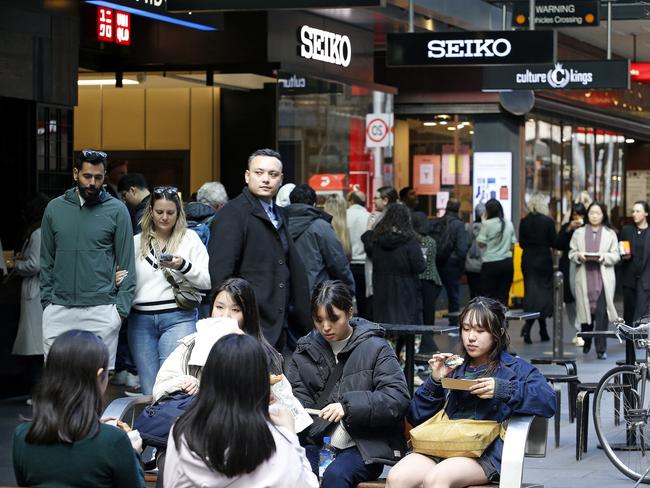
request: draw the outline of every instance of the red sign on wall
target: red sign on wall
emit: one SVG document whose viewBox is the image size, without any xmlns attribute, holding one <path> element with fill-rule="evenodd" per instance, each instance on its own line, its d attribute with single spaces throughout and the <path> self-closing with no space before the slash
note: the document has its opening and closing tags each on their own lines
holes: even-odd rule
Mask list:
<svg viewBox="0 0 650 488">
<path fill-rule="evenodd" d="M 112 42 L 122 45 L 130 45 L 131 38 L 130 33 L 131 25 L 130 18 L 130 14 L 115 10 L 103 7 L 97 7 L 97 39 L 101 41 Z"/>
<path fill-rule="evenodd" d="M 114 10 L 102 7 L 97 7 L 97 40 L 111 42 L 113 41 L 113 11 Z"/>
<path fill-rule="evenodd" d="M 346 174 L 315 174 L 310 178 L 308 183 L 310 187 L 316 191 L 322 191 L 326 190 L 330 191 L 335 190 L 344 190 L 348 188 L 345 182 Z"/>
<path fill-rule="evenodd" d="M 118 11 L 115 11 L 115 21 L 116 25 L 114 41 L 117 44 L 126 45 L 130 45 L 130 30 L 131 26 L 130 21 L 130 14 Z"/>
</svg>

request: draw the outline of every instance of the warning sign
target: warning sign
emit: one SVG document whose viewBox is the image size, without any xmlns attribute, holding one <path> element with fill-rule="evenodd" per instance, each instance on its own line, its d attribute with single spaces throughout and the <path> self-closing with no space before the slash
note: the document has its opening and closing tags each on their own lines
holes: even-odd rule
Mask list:
<svg viewBox="0 0 650 488">
<path fill-rule="evenodd" d="M 393 145 L 393 113 L 387 113 L 381 114 L 378 113 L 374 114 L 366 114 L 366 147 L 370 148 L 377 147 L 388 147 Z"/>
</svg>

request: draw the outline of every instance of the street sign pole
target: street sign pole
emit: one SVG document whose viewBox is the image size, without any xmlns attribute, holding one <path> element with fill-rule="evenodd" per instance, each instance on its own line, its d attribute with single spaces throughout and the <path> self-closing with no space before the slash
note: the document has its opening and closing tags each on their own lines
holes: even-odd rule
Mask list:
<svg viewBox="0 0 650 488">
<path fill-rule="evenodd" d="M 612 21 L 613 23 L 612 14 L 612 2 L 608 0 L 607 5 L 608 24 L 607 29 L 607 59 L 611 61 L 612 47 Z"/>
<path fill-rule="evenodd" d="M 529 0 L 529 30 L 535 30 L 535 0 Z"/>
</svg>

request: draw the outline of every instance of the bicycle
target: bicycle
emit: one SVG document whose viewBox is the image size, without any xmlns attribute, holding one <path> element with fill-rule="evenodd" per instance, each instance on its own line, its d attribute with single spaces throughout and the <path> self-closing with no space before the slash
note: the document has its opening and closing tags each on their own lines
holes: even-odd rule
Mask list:
<svg viewBox="0 0 650 488">
<path fill-rule="evenodd" d="M 635 327 L 631 327 L 622 322 L 614 322 L 619 340 L 623 337 L 634 342 L 636 348 L 645 350 L 645 360 L 639 360 L 633 365 L 618 366 L 605 373 L 597 385 L 593 405 L 593 414 L 595 430 L 600 442 L 600 446 L 617 469 L 638 483 L 650 484 L 650 434 L 648 423 L 650 416 L 650 393 L 646 394 L 646 387 L 650 379 L 650 317 L 644 317 L 635 322 Z"/>
</svg>

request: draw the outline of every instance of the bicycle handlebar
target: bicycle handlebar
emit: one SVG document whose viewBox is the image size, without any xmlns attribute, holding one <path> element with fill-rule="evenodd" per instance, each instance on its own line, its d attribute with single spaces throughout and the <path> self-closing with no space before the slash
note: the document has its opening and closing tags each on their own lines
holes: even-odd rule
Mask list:
<svg viewBox="0 0 650 488">
<path fill-rule="evenodd" d="M 645 323 L 642 322 L 640 318 L 636 323 L 639 324 L 634 327 L 629 326 L 623 322 L 614 322 L 614 324 L 617 329 L 617 335 L 620 333 L 625 339 L 632 340 L 647 339 L 650 334 L 650 317 L 643 317 Z"/>
</svg>

